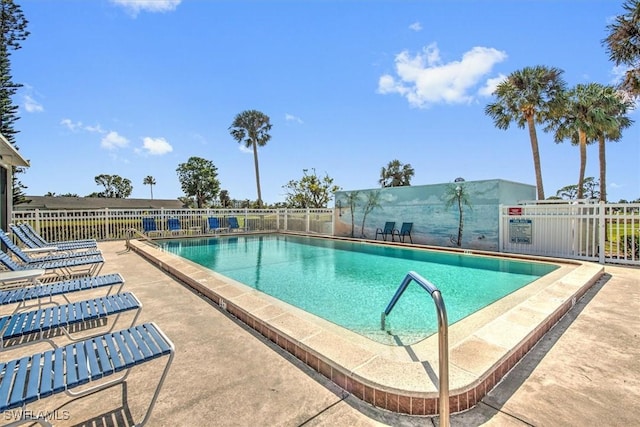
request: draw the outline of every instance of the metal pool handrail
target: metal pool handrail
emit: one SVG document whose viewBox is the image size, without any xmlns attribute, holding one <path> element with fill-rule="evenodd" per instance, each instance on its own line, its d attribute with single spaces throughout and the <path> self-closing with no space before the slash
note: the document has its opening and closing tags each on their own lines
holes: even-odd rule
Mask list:
<svg viewBox="0 0 640 427">
<path fill-rule="evenodd" d="M 448 323 L 445 305 L 441 293 L 437 287 L 422 277 L 414 271 L 410 271 L 405 277 L 381 317 L 381 327 L 384 331 L 386 317 L 391 311 L 412 280 L 416 282 L 431 295 L 434 301 L 437 313 L 438 320 L 439 364 L 439 403 L 440 427 L 449 427 L 449 373 L 448 350 Z"/>
</svg>

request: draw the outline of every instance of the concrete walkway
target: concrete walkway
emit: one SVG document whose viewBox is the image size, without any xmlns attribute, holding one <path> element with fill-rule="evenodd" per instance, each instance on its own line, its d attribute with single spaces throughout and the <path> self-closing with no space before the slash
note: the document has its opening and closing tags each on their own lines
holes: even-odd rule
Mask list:
<svg viewBox="0 0 640 427">
<path fill-rule="evenodd" d="M 144 307 L 138 322 L 155 321 L 176 345 L 176 356 L 148 425 L 155 426 L 369 426 L 377 425 L 412 426 L 438 425 L 438 419 L 409 417 L 378 410 L 346 394 L 315 372 L 255 333 L 133 253 L 124 251 L 124 242 L 108 242 L 99 244 L 107 261 L 102 273 L 119 272 L 126 278 L 125 288 L 138 296 Z M 466 413 L 453 415 L 450 423 L 454 426 L 590 426 L 636 426 L 640 417 L 640 341 L 640 269 L 607 267 L 607 273 L 480 404 Z M 147 369 L 144 365 L 132 372 L 126 387 L 116 387 L 70 403 L 58 398 L 45 399 L 47 410 L 62 414 L 54 425 L 124 426 L 141 419 L 148 405 L 148 398 L 156 384 L 160 370 Z"/>
<path fill-rule="evenodd" d="M 623 426 L 640 425 L 640 324 L 640 269 L 605 266 L 605 275 L 538 344 L 477 407 L 466 413 L 453 416 L 450 424 L 462 426 Z"/>
</svg>

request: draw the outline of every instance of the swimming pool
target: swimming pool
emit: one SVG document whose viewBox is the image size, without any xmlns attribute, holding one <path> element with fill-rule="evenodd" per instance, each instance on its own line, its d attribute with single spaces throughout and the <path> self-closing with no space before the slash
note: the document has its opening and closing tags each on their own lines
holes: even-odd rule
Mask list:
<svg viewBox="0 0 640 427">
<path fill-rule="evenodd" d="M 385 345 L 330 322 L 194 262 L 157 247 L 158 241 L 130 240 L 126 247 L 178 280 L 244 325 L 282 349 L 350 394 L 374 406 L 395 412 L 414 415 L 434 415 L 438 413 L 439 397 L 437 373 L 439 369 L 438 334 L 415 343 L 402 346 Z M 515 259 L 553 264 L 558 268 L 449 327 L 449 404 L 451 413 L 467 410 L 475 406 L 572 307 L 576 302 L 604 273 L 604 267 L 590 262 L 483 252 L 478 255 L 493 257 L 500 262 Z M 396 244 L 329 237 L 324 238 L 330 241 L 347 241 L 366 246 L 400 247 Z M 461 253 L 461 251 L 415 246 L 433 252 Z M 187 249 L 192 243 L 181 239 L 174 241 Z M 243 258 L 243 246 L 236 248 L 236 258 Z M 215 327 L 215 325 L 185 325 L 185 327 Z M 167 307 L 168 316 L 180 315 Z M 292 233 L 279 233 L 278 236 L 292 236 Z M 162 292 L 162 284 L 158 282 L 158 292 Z"/>
<path fill-rule="evenodd" d="M 381 329 L 381 315 L 407 273 L 414 270 L 439 288 L 446 304 L 449 323 L 453 324 L 558 268 L 552 264 L 476 256 L 460 253 L 447 253 L 291 235 L 246 235 L 244 236 L 161 241 L 157 243 L 165 250 L 190 260 L 253 288 L 380 343 L 392 345 L 404 345 L 424 339 L 437 331 L 437 320 L 431 296 L 413 282 L 385 321 L 385 330 Z"/>
</svg>

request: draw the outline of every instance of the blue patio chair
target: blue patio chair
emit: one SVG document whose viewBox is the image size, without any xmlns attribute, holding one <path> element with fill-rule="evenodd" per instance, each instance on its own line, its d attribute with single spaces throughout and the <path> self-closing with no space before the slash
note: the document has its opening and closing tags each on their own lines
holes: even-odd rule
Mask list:
<svg viewBox="0 0 640 427">
<path fill-rule="evenodd" d="M 154 235 L 158 236 L 162 234 L 162 232 L 157 228 L 157 224 L 155 218 L 151 217 L 143 217 L 142 220 L 143 229 L 143 233 L 150 237 L 154 236 Z"/>
<path fill-rule="evenodd" d="M 179 218 L 169 218 L 167 221 L 167 231 L 172 235 L 179 235 L 184 233 L 184 231 L 181 226 L 181 224 Z"/>
<path fill-rule="evenodd" d="M 227 219 L 230 231 L 248 231 L 248 228 L 244 227 L 240 227 L 237 217 L 228 217 Z"/>
<path fill-rule="evenodd" d="M 75 257 L 62 259 L 43 261 L 34 261 L 27 263 L 23 262 L 19 263 L 15 261 L 4 251 L 0 251 L 0 264 L 2 264 L 9 270 L 14 271 L 21 271 L 37 269 L 45 270 L 44 274 L 48 276 L 55 276 L 59 278 L 69 278 L 83 276 L 94 276 L 99 273 L 104 263 L 102 255 L 89 256 L 85 257 Z"/>
<path fill-rule="evenodd" d="M 85 249 L 80 252 L 68 251 L 62 251 L 58 250 L 54 247 L 30 249 L 22 249 L 17 245 L 13 241 L 5 231 L 0 228 L 0 242 L 21 261 L 26 264 L 30 264 L 48 261 L 54 261 L 63 260 L 80 257 L 99 257 L 103 262 L 101 250 L 96 249 Z M 31 253 L 41 256 L 30 256 Z"/>
<path fill-rule="evenodd" d="M 208 225 L 207 232 L 216 234 L 214 233 L 225 231 L 229 231 L 229 227 L 225 227 L 221 226 L 221 224 L 219 218 L 215 217 L 208 217 Z"/>
<path fill-rule="evenodd" d="M 29 262 L 34 259 L 39 260 L 43 260 L 62 259 L 71 257 L 101 255 L 101 251 L 97 247 L 89 248 L 64 249 L 57 246 L 34 246 L 25 244 L 30 241 L 19 228 L 12 225 L 11 228 L 14 234 L 27 248 L 21 248 L 13 242 L 7 233 L 0 229 L 0 240 L 19 258 L 25 262 Z"/>
<path fill-rule="evenodd" d="M 97 248 L 97 243 L 95 239 L 83 239 L 63 241 L 46 241 L 29 223 L 22 223 L 15 227 L 22 231 L 29 240 L 33 242 L 34 247 L 50 247 L 54 246 L 64 250 L 72 250 L 88 248 Z"/>
<path fill-rule="evenodd" d="M 394 234 L 395 235 L 398 236 L 398 240 L 403 242 L 404 244 L 406 236 L 407 237 L 409 237 L 411 243 L 413 243 L 412 241 L 411 232 L 413 223 L 411 222 L 403 222 L 400 230 L 394 229 L 392 233 L 392 238 Z"/>
<path fill-rule="evenodd" d="M 86 277 L 42 283 L 42 279 L 46 270 L 40 269 L 25 270 L 0 272 L 0 286 L 8 289 L 0 291 L 0 305 L 16 304 L 14 312 L 33 307 L 39 307 L 50 304 L 55 305 L 59 304 L 52 298 L 57 297 L 63 298 L 69 304 L 68 294 L 87 290 L 106 289 L 106 295 L 120 292 L 124 285 L 124 279 L 119 273 L 90 277 Z M 31 304 L 33 300 L 37 301 Z"/>
<path fill-rule="evenodd" d="M 391 240 L 393 241 L 393 231 L 395 226 L 395 222 L 385 222 L 385 224 L 384 228 L 378 228 L 376 229 L 375 240 L 377 240 L 379 234 L 380 235 L 382 236 L 384 241 L 386 241 L 386 236 L 391 236 Z"/>
<path fill-rule="evenodd" d="M 89 395 L 122 383 L 127 379 L 131 369 L 140 369 L 146 362 L 167 356 L 167 361 L 143 419 L 138 425 L 143 425 L 147 423 L 173 360 L 176 348 L 166 335 L 153 323 L 145 323 L 128 329 L 105 334 L 79 342 L 10 360 L 0 361 L 0 412 L 20 408 L 20 419 L 15 421 L 13 425 L 31 422 L 42 423 L 41 410 L 26 410 L 26 405 L 34 406 L 38 401 L 52 395 L 64 392 L 73 399 Z"/>
<path fill-rule="evenodd" d="M 52 330 L 60 330 L 70 341 L 76 341 L 112 331 L 123 313 L 128 312 L 135 312 L 129 325 L 134 326 L 143 306 L 133 293 L 124 293 L 106 296 L 28 311 L 17 312 L 0 317 L 0 350 L 10 347 L 14 348 L 40 341 L 46 341 L 56 347 L 55 343 L 45 335 Z M 100 332 L 96 333 L 96 329 L 88 328 L 81 332 L 81 336 L 71 330 L 74 326 L 106 318 L 112 316 L 116 317 L 110 322 L 96 326 Z M 103 327 L 111 323 L 108 331 Z"/>
</svg>

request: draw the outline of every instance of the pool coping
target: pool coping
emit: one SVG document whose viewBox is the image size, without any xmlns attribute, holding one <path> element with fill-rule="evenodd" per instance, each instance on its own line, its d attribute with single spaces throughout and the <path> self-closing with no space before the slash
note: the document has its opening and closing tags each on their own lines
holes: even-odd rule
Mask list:
<svg viewBox="0 0 640 427">
<path fill-rule="evenodd" d="M 172 254 L 144 241 L 131 240 L 127 246 L 148 261 L 214 302 L 220 307 L 356 397 L 377 407 L 395 412 L 413 415 L 438 415 L 438 352 L 436 335 L 413 345 L 393 347 L 374 342 L 178 256 Z M 413 248 L 504 257 L 557 264 L 560 268 L 543 278 L 525 299 L 508 308 L 467 335 L 453 333 L 454 344 L 449 346 L 449 407 L 452 414 L 472 408 L 487 394 L 604 273 L 604 266 L 587 262 L 550 258 L 421 246 L 394 243 Z M 365 241 L 374 244 L 389 244 L 389 242 Z M 319 236 L 339 240 L 350 239 Z"/>
</svg>

